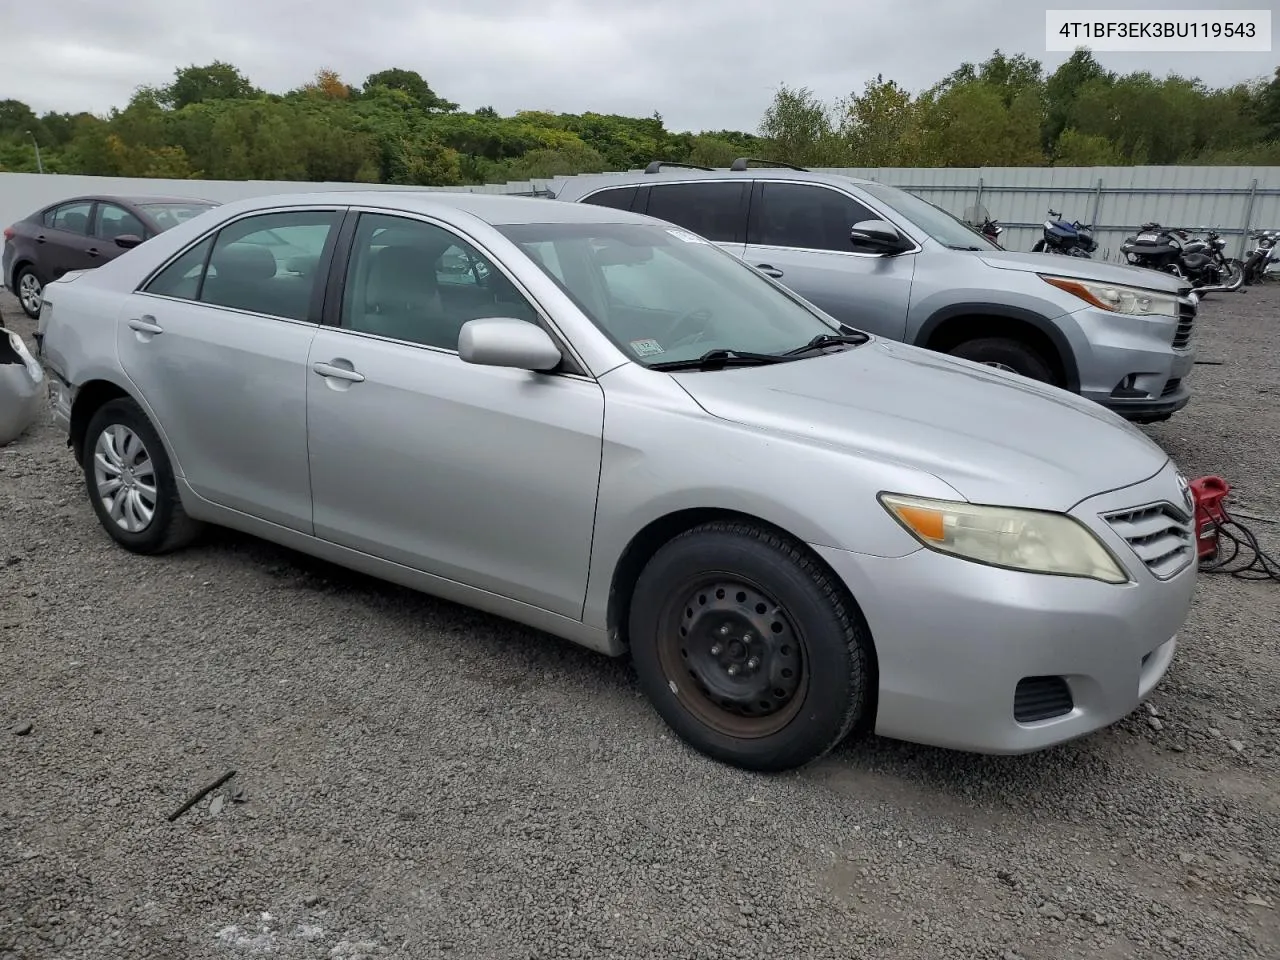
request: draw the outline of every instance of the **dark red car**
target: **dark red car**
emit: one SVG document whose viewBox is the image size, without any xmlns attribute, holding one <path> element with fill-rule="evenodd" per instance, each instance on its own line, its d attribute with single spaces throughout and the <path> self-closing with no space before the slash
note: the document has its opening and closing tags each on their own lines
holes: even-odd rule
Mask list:
<svg viewBox="0 0 1280 960">
<path fill-rule="evenodd" d="M 80 196 L 49 205 L 4 229 L 3 255 L 0 259 L 0 283 L 15 293 L 28 316 L 38 318 L 44 285 L 72 270 L 92 268 L 114 258 L 163 231 L 219 205 L 204 199 L 156 196 Z"/>
</svg>

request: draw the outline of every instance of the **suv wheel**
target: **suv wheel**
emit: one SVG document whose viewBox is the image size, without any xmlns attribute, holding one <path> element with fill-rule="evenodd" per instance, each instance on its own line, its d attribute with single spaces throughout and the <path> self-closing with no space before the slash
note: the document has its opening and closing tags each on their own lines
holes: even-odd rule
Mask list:
<svg viewBox="0 0 1280 960">
<path fill-rule="evenodd" d="M 43 286 L 31 266 L 25 266 L 17 272 L 15 279 L 15 291 L 24 312 L 32 319 L 38 319 L 40 314 L 43 292 Z"/>
<path fill-rule="evenodd" d="M 863 716 L 874 693 L 871 639 L 862 618 L 833 578 L 797 545 L 755 525 L 738 522 L 711 522 L 680 535 L 661 548 L 644 568 L 633 593 L 629 626 L 632 655 L 640 685 L 663 719 L 690 746 L 722 762 L 751 770 L 778 771 L 797 767 L 819 758 L 840 742 Z"/>
<path fill-rule="evenodd" d="M 1014 373 L 1045 383 L 1051 383 L 1055 380 L 1050 366 L 1038 352 L 1021 341 L 1000 337 L 990 337 L 971 340 L 960 344 L 948 352 L 954 356 Z"/>
<path fill-rule="evenodd" d="M 103 527 L 118 544 L 137 554 L 159 554 L 185 545 L 195 538 L 202 525 L 187 516 L 177 493 L 173 472 L 162 442 L 141 408 L 132 399 L 122 398 L 105 403 L 90 419 L 85 436 L 82 460 L 90 501 Z"/>
</svg>

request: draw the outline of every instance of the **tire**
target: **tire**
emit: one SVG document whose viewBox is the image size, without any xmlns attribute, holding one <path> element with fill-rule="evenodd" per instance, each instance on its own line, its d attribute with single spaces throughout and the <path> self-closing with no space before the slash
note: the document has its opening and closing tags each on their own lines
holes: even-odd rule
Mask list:
<svg viewBox="0 0 1280 960">
<path fill-rule="evenodd" d="M 1228 260 L 1226 265 L 1224 283 L 1228 288 L 1229 292 L 1233 292 L 1238 290 L 1244 285 L 1244 265 L 1241 260 L 1235 258 Z"/>
<path fill-rule="evenodd" d="M 118 544 L 135 553 L 155 555 L 178 549 L 194 540 L 203 525 L 188 517 L 179 498 L 172 468 L 160 438 L 142 410 L 132 399 L 119 398 L 105 404 L 90 418 L 84 441 L 82 464 L 90 501 L 103 527 Z M 108 501 L 111 490 L 103 491 L 106 481 L 124 480 L 126 488 Z"/>
<path fill-rule="evenodd" d="M 1053 373 L 1048 363 L 1037 351 L 1019 340 L 1001 337 L 990 337 L 966 341 L 951 349 L 949 354 L 963 359 L 1012 371 L 1030 379 L 1048 383 L 1054 383 Z"/>
<path fill-rule="evenodd" d="M 800 767 L 823 756 L 845 738 L 866 713 L 874 692 L 871 639 L 861 616 L 833 577 L 795 543 L 746 522 L 712 522 L 687 531 L 660 548 L 642 571 L 632 596 L 629 626 L 632 656 L 642 689 L 665 721 L 685 743 L 718 761 L 749 770 L 776 772 Z"/>
<path fill-rule="evenodd" d="M 1046 246 L 1044 239 L 1039 239 L 1033 245 L 1032 252 L 1045 252 Z"/>
<path fill-rule="evenodd" d="M 29 265 L 25 265 L 18 270 L 14 277 L 14 291 L 25 314 L 32 319 L 38 319 L 43 295 L 43 286 L 33 268 Z"/>
</svg>

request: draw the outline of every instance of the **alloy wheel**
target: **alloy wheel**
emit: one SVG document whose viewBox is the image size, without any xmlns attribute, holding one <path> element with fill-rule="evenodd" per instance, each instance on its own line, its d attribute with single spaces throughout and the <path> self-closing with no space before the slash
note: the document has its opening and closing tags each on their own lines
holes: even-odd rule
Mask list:
<svg viewBox="0 0 1280 960">
<path fill-rule="evenodd" d="M 42 304 L 42 287 L 38 279 L 33 273 L 28 272 L 23 274 L 19 282 L 18 295 L 23 307 L 31 314 L 38 314 Z"/>
</svg>

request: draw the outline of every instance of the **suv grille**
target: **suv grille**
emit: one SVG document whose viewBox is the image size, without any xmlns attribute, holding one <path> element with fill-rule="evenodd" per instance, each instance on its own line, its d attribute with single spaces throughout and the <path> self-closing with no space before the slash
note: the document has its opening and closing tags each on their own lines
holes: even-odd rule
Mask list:
<svg viewBox="0 0 1280 960">
<path fill-rule="evenodd" d="M 1183 349 L 1189 346 L 1197 313 L 1197 303 L 1189 296 L 1182 296 L 1178 297 L 1179 309 L 1178 321 L 1172 344 L 1175 349 Z"/>
<path fill-rule="evenodd" d="M 1106 515 L 1104 519 L 1125 540 L 1148 569 L 1159 579 L 1169 579 L 1184 569 L 1196 558 L 1191 518 L 1168 503 L 1158 503 Z"/>
</svg>

